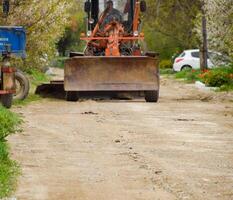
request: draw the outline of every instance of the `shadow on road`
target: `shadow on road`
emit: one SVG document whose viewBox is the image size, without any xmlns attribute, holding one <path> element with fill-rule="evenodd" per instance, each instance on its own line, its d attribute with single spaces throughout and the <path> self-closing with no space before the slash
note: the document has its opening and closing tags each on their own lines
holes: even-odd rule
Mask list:
<svg viewBox="0 0 233 200">
<path fill-rule="evenodd" d="M 91 92 L 79 92 L 79 97 L 82 101 L 82 99 L 90 99 L 98 101 L 111 101 L 117 102 L 113 100 L 127 100 L 125 101 L 133 100 L 133 102 L 145 102 L 143 92 L 133 92 L 105 91 L 95 91 Z M 44 84 L 38 86 L 35 93 L 40 96 L 44 98 L 64 99 L 66 99 L 66 93 L 64 89 L 64 83 L 61 81 L 57 82 L 53 82 Z"/>
</svg>

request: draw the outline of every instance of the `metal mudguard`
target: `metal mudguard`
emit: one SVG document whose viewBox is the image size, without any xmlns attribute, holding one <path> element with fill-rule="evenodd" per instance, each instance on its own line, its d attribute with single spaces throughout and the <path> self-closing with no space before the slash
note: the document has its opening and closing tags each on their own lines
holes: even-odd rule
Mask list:
<svg viewBox="0 0 233 200">
<path fill-rule="evenodd" d="M 6 94 L 15 93 L 16 86 L 15 85 L 15 68 L 9 67 L 0 67 L 0 74 L 1 72 L 0 81 L 0 94 Z"/>
<path fill-rule="evenodd" d="M 64 85 L 65 91 L 150 91 L 159 90 L 159 75 L 158 62 L 159 62 L 157 57 L 141 56 L 135 56 L 107 57 L 85 56 L 77 56 L 67 60 L 65 64 L 65 76 Z"/>
</svg>

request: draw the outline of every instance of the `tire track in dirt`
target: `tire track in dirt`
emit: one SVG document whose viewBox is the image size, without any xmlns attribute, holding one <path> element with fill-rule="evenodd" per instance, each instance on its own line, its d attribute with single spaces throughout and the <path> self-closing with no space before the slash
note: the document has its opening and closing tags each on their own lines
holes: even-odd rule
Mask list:
<svg viewBox="0 0 233 200">
<path fill-rule="evenodd" d="M 191 199 L 228 200 L 233 198 L 233 152 L 232 148 L 233 142 L 232 119 L 233 104 L 228 101 L 216 98 L 214 93 L 199 92 L 191 86 L 167 79 L 162 80 L 161 98 L 158 104 L 145 103 L 142 99 L 131 101 L 113 101 L 107 100 L 98 102 L 89 100 L 73 103 L 57 100 L 45 99 L 22 108 L 14 109 L 25 117 L 24 133 L 9 137 L 12 147 L 12 152 L 15 159 L 19 161 L 22 167 L 22 175 L 20 179 L 18 189 L 15 195 L 18 199 L 29 200 L 63 199 L 86 200 L 118 200 L 122 199 L 126 200 Z"/>
</svg>

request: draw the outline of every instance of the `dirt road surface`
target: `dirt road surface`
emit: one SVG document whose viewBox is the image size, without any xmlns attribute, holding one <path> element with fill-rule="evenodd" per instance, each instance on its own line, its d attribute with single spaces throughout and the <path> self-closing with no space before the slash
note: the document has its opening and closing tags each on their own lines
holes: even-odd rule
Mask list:
<svg viewBox="0 0 233 200">
<path fill-rule="evenodd" d="M 233 104 L 230 96 L 198 91 L 191 85 L 187 85 L 163 77 L 161 89 L 161 98 L 159 104 L 145 103 L 142 98 L 131 101 L 110 100 L 100 101 L 87 100 L 75 103 L 69 103 L 62 100 L 48 99 L 33 103 L 25 107 L 14 109 L 24 117 L 25 122 L 23 126 L 24 132 L 10 137 L 13 157 L 22 165 L 22 174 L 15 197 L 20 200 L 167 200 L 179 199 L 190 200 L 233 200 Z"/>
</svg>

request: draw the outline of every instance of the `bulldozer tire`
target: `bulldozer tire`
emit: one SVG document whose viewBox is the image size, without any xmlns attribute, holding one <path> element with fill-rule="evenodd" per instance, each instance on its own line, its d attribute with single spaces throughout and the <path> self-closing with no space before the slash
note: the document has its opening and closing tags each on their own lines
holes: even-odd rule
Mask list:
<svg viewBox="0 0 233 200">
<path fill-rule="evenodd" d="M 66 94 L 66 101 L 74 102 L 78 101 L 79 97 L 78 92 L 74 91 L 67 91 Z"/>
<path fill-rule="evenodd" d="M 145 98 L 146 102 L 158 102 L 159 96 L 159 91 L 145 91 Z"/>
<path fill-rule="evenodd" d="M 28 95 L 30 88 L 30 84 L 28 79 L 24 74 L 22 71 L 18 70 L 17 70 L 15 74 L 16 86 L 16 93 L 13 98 L 15 100 L 24 100 Z"/>
<path fill-rule="evenodd" d="M 13 99 L 13 94 L 3 94 L 5 95 L 1 95 L 1 101 L 3 106 L 7 108 L 11 108 Z"/>
</svg>

